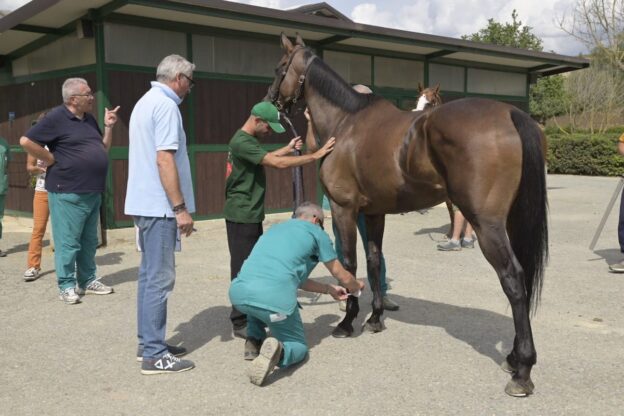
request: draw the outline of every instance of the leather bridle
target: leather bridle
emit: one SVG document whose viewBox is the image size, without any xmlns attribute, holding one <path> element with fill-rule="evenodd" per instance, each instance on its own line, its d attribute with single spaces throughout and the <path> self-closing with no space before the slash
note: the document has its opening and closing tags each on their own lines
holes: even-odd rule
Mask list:
<svg viewBox="0 0 624 416">
<path fill-rule="evenodd" d="M 299 76 L 297 88 L 293 97 L 289 103 L 282 103 L 279 97 L 279 92 L 282 84 L 286 76 L 296 54 L 301 50 L 306 49 L 304 46 L 297 45 L 290 54 L 289 58 L 280 75 L 280 79 L 275 88 L 271 86 L 268 94 L 272 103 L 275 105 L 280 112 L 289 112 L 290 108 L 302 98 L 304 94 L 304 85 L 308 70 L 312 62 L 317 56 L 313 56 L 307 63 L 303 73 Z M 285 107 L 288 104 L 288 108 Z"/>
</svg>

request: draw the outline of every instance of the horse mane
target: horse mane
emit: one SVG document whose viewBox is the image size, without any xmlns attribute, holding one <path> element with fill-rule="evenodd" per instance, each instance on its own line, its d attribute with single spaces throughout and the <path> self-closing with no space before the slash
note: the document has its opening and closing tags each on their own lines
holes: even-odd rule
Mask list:
<svg viewBox="0 0 624 416">
<path fill-rule="evenodd" d="M 313 59 L 308 66 L 307 78 L 309 85 L 313 88 L 323 97 L 343 110 L 349 113 L 356 113 L 374 102 L 381 98 L 373 94 L 363 94 L 356 91 L 331 68 L 325 62 L 320 59 Z"/>
</svg>

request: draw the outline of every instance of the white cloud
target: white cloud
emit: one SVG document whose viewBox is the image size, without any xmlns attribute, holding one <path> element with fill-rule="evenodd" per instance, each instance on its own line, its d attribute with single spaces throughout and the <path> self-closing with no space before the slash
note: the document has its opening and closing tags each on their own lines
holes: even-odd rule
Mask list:
<svg viewBox="0 0 624 416">
<path fill-rule="evenodd" d="M 376 5 L 372 3 L 363 3 L 355 6 L 351 14 L 352 20 L 361 23 L 385 27 L 392 27 L 394 23 L 392 15 L 390 12 L 382 12 L 378 10 Z"/>
<path fill-rule="evenodd" d="M 28 0 L 0 0 L 0 10 L 5 11 L 12 11 L 20 7 L 29 2 Z"/>
</svg>

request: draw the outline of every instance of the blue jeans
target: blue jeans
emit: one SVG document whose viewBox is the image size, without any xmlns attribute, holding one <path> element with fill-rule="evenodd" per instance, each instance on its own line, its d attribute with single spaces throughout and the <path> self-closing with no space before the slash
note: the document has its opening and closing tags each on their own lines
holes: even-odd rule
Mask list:
<svg viewBox="0 0 624 416">
<path fill-rule="evenodd" d="M 137 313 L 138 333 L 138 344 L 144 348 L 143 358 L 148 360 L 158 358 L 167 352 L 165 340 L 166 334 L 167 300 L 174 287 L 175 279 L 175 252 L 177 233 L 177 223 L 175 218 L 134 216 L 134 221 L 139 233 L 139 243 L 142 248 L 142 254 L 138 277 Z"/>
<path fill-rule="evenodd" d="M 271 316 L 274 312 L 264 309 L 247 305 L 235 305 L 236 309 L 247 315 L 247 336 L 263 342 L 266 337 L 265 327 L 268 327 L 272 336 L 280 341 L 283 346 L 283 357 L 278 364 L 279 367 L 284 368 L 292 365 L 304 360 L 308 352 L 308 348 L 306 343 L 303 325 L 298 308 L 284 320 L 277 322 L 271 322 Z"/>
<path fill-rule="evenodd" d="M 96 268 L 95 255 L 98 242 L 97 233 L 97 225 L 100 217 L 101 193 L 87 193 L 83 194 L 48 192 L 48 202 L 50 211 L 55 249 L 55 267 L 59 289 L 62 291 L 77 285 L 83 289 L 92 281 L 96 279 Z"/>
</svg>

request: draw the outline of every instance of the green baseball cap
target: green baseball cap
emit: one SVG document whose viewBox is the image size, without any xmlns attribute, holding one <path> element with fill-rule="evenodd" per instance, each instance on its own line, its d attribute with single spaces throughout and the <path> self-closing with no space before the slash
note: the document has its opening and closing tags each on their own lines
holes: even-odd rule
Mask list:
<svg viewBox="0 0 624 416">
<path fill-rule="evenodd" d="M 268 123 L 272 130 L 277 133 L 281 133 L 285 132 L 285 128 L 280 124 L 279 113 L 277 109 L 274 105 L 269 102 L 264 101 L 254 105 L 251 111 L 252 115 L 260 118 Z"/>
</svg>

